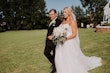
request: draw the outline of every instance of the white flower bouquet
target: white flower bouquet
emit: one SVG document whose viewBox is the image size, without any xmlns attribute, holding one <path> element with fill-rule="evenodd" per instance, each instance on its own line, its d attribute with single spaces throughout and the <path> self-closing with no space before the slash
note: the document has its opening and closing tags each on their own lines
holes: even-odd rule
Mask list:
<svg viewBox="0 0 110 73">
<path fill-rule="evenodd" d="M 55 45 L 58 44 L 63 44 L 65 41 L 66 37 L 67 33 L 66 35 L 67 30 L 68 29 L 61 26 L 54 28 L 52 36 L 53 36 L 52 40 Z"/>
</svg>

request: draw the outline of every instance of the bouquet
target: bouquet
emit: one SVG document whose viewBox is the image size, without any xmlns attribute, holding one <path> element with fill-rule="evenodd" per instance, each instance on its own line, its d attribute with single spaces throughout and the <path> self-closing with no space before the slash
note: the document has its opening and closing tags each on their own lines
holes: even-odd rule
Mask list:
<svg viewBox="0 0 110 73">
<path fill-rule="evenodd" d="M 60 26 L 55 28 L 54 28 L 52 36 L 53 36 L 52 40 L 55 45 L 58 44 L 63 44 L 65 41 L 66 37 L 67 33 L 66 35 L 67 30 L 68 29 Z"/>
</svg>

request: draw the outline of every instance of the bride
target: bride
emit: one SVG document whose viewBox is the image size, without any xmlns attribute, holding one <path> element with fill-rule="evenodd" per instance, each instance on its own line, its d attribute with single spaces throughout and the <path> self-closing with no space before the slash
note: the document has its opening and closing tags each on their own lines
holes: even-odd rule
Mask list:
<svg viewBox="0 0 110 73">
<path fill-rule="evenodd" d="M 101 62 L 101 58 L 93 56 L 91 57 L 85 56 L 82 52 L 80 48 L 80 44 L 78 35 L 78 31 L 76 19 L 74 13 L 73 15 L 73 11 L 71 7 L 65 7 L 63 11 L 63 14 L 65 19 L 59 27 L 63 27 L 67 29 L 67 33 L 66 40 L 63 44 L 57 44 L 56 48 L 55 61 L 56 69 L 57 73 L 89 73 L 88 71 L 91 69 L 95 68 L 102 65 Z"/>
</svg>

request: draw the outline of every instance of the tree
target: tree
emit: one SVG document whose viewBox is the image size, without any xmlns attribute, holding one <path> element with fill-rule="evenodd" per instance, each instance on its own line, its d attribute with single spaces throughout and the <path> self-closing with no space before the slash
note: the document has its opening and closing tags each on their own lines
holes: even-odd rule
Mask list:
<svg viewBox="0 0 110 73">
<path fill-rule="evenodd" d="M 5 21 L 7 24 L 8 29 L 12 30 L 15 29 L 34 29 L 41 28 L 45 28 L 47 27 L 46 23 L 47 25 L 47 20 L 45 20 L 49 18 L 46 16 L 46 10 L 45 1 L 43 0 L 38 1 L 40 0 L 1 0 L 0 3 L 0 16 L 1 16 L 0 20 L 3 22 Z M 2 15 L 1 13 L 2 11 Z"/>
<path fill-rule="evenodd" d="M 103 9 L 107 2 L 107 0 L 80 0 L 82 5 L 86 10 L 88 14 L 90 17 L 91 23 L 95 24 L 94 25 L 94 26 L 101 22 L 103 19 L 103 12 L 104 10 Z"/>
<path fill-rule="evenodd" d="M 62 11 L 59 12 L 59 10 L 57 14 L 58 14 L 58 18 L 62 20 L 63 22 L 64 18 L 63 13 Z"/>
<path fill-rule="evenodd" d="M 88 17 L 86 17 L 86 15 L 83 9 L 79 6 L 74 6 L 76 7 L 72 6 L 73 11 L 76 17 L 77 23 L 78 23 L 78 27 L 81 27 L 81 23 L 85 23 L 84 24 L 86 27 L 86 23 L 87 25 L 89 21 L 88 22 Z"/>
</svg>

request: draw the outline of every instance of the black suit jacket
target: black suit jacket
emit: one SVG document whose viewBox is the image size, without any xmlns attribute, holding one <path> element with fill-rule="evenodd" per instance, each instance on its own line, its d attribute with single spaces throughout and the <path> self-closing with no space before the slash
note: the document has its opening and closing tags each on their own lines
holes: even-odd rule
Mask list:
<svg viewBox="0 0 110 73">
<path fill-rule="evenodd" d="M 53 31 L 54 28 L 59 26 L 61 24 L 61 20 L 57 18 L 55 21 L 56 21 L 55 26 L 52 25 L 48 27 L 47 35 L 46 40 L 46 45 L 51 46 L 53 46 L 54 45 L 51 39 L 50 41 L 47 37 L 51 35 Z"/>
</svg>

